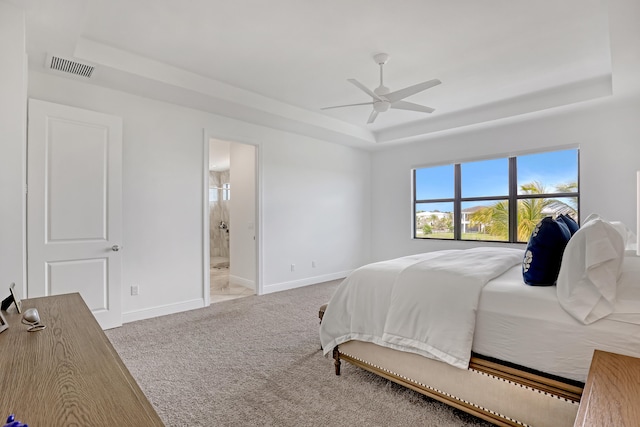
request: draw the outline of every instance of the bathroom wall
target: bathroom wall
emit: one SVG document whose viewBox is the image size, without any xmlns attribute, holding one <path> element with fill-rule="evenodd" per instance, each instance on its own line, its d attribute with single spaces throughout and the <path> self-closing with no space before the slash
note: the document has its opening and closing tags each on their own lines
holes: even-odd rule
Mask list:
<svg viewBox="0 0 640 427">
<path fill-rule="evenodd" d="M 230 183 L 230 173 L 228 169 L 224 171 L 209 171 L 209 184 L 210 192 L 209 209 L 210 231 L 210 247 L 211 267 L 229 266 L 229 242 L 230 224 L 228 192 L 222 189 L 224 184 Z M 225 223 L 227 228 L 221 229 L 220 226 L 221 222 Z M 226 257 L 226 261 L 218 259 Z"/>
</svg>

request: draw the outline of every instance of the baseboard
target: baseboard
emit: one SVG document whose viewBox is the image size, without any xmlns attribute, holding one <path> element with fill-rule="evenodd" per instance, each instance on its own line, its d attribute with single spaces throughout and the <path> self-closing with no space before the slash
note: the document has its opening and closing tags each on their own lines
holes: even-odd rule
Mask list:
<svg viewBox="0 0 640 427">
<path fill-rule="evenodd" d="M 127 323 L 135 321 L 147 319 L 196 309 L 204 307 L 204 299 L 201 298 L 197 299 L 154 307 L 145 309 L 127 312 L 122 314 L 122 323 Z"/>
<path fill-rule="evenodd" d="M 247 288 L 251 290 L 255 290 L 255 282 L 238 276 L 229 275 L 229 283 L 240 285 Z"/>
<path fill-rule="evenodd" d="M 347 271 L 339 272 L 318 276 L 311 277 L 288 282 L 284 282 L 268 285 L 263 286 L 263 294 L 267 294 L 306 286 L 344 278 L 353 270 L 349 270 Z"/>
<path fill-rule="evenodd" d="M 187 301 L 127 312 L 122 314 L 122 324 L 126 323 L 192 310 L 204 307 L 204 299 L 201 298 Z M 325 275 L 311 277 L 303 279 L 264 286 L 263 290 L 263 294 L 267 294 L 306 286 L 344 278 L 353 270 L 349 270 Z M 230 276 L 230 282 L 236 283 L 251 289 L 255 289 L 255 282 L 236 276 Z"/>
</svg>

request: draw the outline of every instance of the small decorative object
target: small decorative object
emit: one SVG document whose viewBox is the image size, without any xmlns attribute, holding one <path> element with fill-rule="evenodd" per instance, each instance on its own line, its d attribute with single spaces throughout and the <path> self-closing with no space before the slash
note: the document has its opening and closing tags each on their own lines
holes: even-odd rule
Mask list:
<svg viewBox="0 0 640 427">
<path fill-rule="evenodd" d="M 12 413 L 7 419 L 6 424 L 2 427 L 28 427 L 28 425 L 15 420 L 15 417 Z"/>
<path fill-rule="evenodd" d="M 28 329 L 29 332 L 39 331 L 45 329 L 46 327 L 44 324 L 40 323 L 40 318 L 38 310 L 35 308 L 28 308 L 24 313 L 22 319 L 22 323 L 30 326 Z"/>
<path fill-rule="evenodd" d="M 10 296 L 4 299 L 1 304 L 0 309 L 4 311 L 5 311 L 10 307 L 12 303 L 14 303 L 17 311 L 18 313 L 22 313 L 21 306 L 21 302 L 19 298 L 14 294 L 13 290 L 15 286 L 15 283 L 11 283 L 10 288 Z"/>
<path fill-rule="evenodd" d="M 0 333 L 8 329 L 8 324 L 5 319 L 2 315 L 1 311 L 0 314 Z"/>
</svg>

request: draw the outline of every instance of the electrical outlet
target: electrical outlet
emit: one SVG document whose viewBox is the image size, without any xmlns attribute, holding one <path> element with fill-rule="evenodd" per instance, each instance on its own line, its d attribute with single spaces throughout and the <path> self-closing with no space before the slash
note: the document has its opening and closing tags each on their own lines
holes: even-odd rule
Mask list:
<svg viewBox="0 0 640 427">
<path fill-rule="evenodd" d="M 291 272 L 293 272 L 295 271 L 295 264 L 291 264 L 291 268 L 290 266 Z"/>
<path fill-rule="evenodd" d="M 316 268 L 316 263 L 314 259 L 311 263 L 312 268 Z"/>
<path fill-rule="evenodd" d="M 139 295 L 139 285 L 136 284 L 131 286 L 131 294 L 132 296 L 136 296 Z"/>
</svg>

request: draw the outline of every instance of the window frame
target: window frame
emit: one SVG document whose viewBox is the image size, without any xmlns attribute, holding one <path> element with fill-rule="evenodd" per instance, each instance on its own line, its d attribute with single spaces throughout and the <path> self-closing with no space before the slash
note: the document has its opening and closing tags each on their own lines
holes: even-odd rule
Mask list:
<svg viewBox="0 0 640 427">
<path fill-rule="evenodd" d="M 580 147 L 565 147 L 547 151 L 528 152 L 517 155 L 505 156 L 508 160 L 508 195 L 469 197 L 462 197 L 462 174 L 461 170 L 463 164 L 478 161 L 499 159 L 504 157 L 499 157 L 442 164 L 429 166 L 415 167 L 411 168 L 412 184 L 412 239 L 419 240 L 459 241 L 472 242 L 513 243 L 524 244 L 528 243 L 518 241 L 517 230 L 518 201 L 527 199 L 548 198 L 576 198 L 578 216 L 580 211 Z M 577 157 L 577 187 L 576 192 L 529 194 L 518 194 L 518 188 L 517 157 L 526 155 L 550 153 L 575 149 Z M 462 239 L 462 203 L 478 201 L 504 201 L 508 203 L 509 218 L 508 239 L 499 241 L 492 240 Z M 422 203 L 453 203 L 453 238 L 418 237 L 416 227 L 417 205 Z M 416 170 L 421 169 L 443 166 L 446 165 L 454 165 L 454 198 L 417 199 Z M 579 218 L 575 219 L 579 222 Z"/>
</svg>

